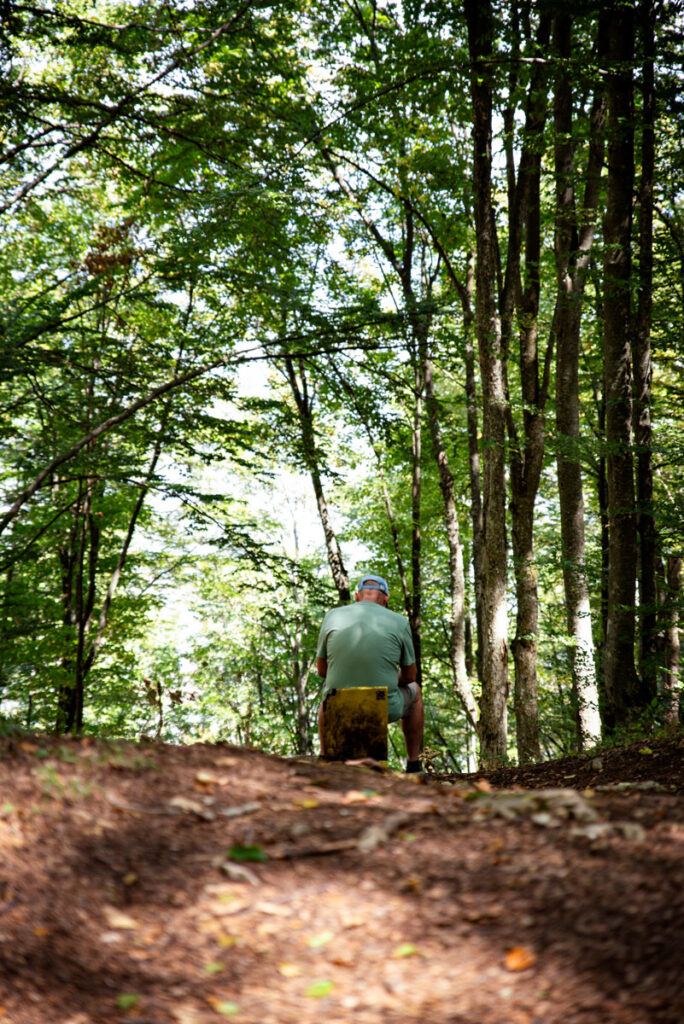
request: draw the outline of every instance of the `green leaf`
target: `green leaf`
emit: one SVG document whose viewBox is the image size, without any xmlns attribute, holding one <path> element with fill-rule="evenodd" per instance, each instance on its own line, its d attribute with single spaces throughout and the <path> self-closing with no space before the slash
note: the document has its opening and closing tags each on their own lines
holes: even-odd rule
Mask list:
<svg viewBox="0 0 684 1024">
<path fill-rule="evenodd" d="M 313 936 L 307 940 L 307 944 L 310 948 L 315 949 L 322 947 L 331 941 L 334 937 L 334 932 L 327 930 Z"/>
<path fill-rule="evenodd" d="M 306 996 L 312 998 L 323 998 L 330 994 L 334 987 L 334 983 L 329 980 L 325 979 L 323 980 L 318 980 L 309 986 L 306 991 Z"/>
<path fill-rule="evenodd" d="M 417 955 L 419 951 L 415 945 L 411 943 L 402 943 L 395 949 L 393 954 L 395 958 L 404 958 Z"/>
<path fill-rule="evenodd" d="M 139 994 L 129 993 L 120 993 L 116 999 L 116 1005 L 121 1010 L 126 1011 L 135 1007 L 140 1003 L 141 997 Z"/>
<path fill-rule="evenodd" d="M 211 975 L 216 974 L 222 972 L 225 968 L 223 963 L 217 962 L 210 962 L 205 965 L 204 969 L 206 973 Z"/>
<path fill-rule="evenodd" d="M 211 1000 L 211 1005 L 216 1011 L 218 1013 L 226 1017 L 230 1017 L 234 1016 L 240 1012 L 240 1008 L 238 1004 L 228 1001 Z"/>
<path fill-rule="evenodd" d="M 238 862 L 263 862 L 268 859 L 267 855 L 259 845 L 246 845 L 236 844 L 229 850 L 227 855 L 230 860 Z"/>
</svg>

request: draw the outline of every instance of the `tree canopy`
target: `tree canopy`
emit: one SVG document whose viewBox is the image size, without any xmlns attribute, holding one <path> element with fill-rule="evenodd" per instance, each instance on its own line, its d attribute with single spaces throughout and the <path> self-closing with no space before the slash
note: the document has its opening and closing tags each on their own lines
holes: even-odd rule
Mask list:
<svg viewBox="0 0 684 1024">
<path fill-rule="evenodd" d="M 3 5 L 1 18 L 0 362 L 0 711 L 30 727 L 122 735 L 230 737 L 283 752 L 315 750 L 317 628 L 327 606 L 349 600 L 356 574 L 371 568 L 391 580 L 392 606 L 410 619 L 427 710 L 426 753 L 447 767 L 532 759 L 589 747 L 604 737 L 677 719 L 682 690 L 679 662 L 683 488 L 681 384 L 684 240 L 680 5 L 649 0 L 555 4 L 490 0 L 348 0 L 334 8 L 314 0 L 209 0 L 185 4 L 68 1 Z"/>
</svg>

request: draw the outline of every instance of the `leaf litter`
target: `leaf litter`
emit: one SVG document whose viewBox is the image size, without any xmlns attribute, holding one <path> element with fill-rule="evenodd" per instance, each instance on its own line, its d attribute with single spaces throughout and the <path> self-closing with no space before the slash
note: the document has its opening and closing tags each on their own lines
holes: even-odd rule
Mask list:
<svg viewBox="0 0 684 1024">
<path fill-rule="evenodd" d="M 415 780 L 365 767 L 295 762 L 224 745 L 180 747 L 53 740 L 2 740 L 0 770 L 2 790 L 0 902 L 0 1007 L 10 1024 L 116 1024 L 138 1018 L 150 1023 L 207 1024 L 221 1017 L 262 1024 L 313 1024 L 323 1018 L 365 1024 L 478 1020 L 478 1024 L 675 1024 L 679 1019 L 684 967 L 674 952 L 684 946 L 684 777 L 681 735 L 624 748 L 559 762 L 483 774 Z M 46 793 L 39 763 L 56 765 L 65 799 Z"/>
</svg>

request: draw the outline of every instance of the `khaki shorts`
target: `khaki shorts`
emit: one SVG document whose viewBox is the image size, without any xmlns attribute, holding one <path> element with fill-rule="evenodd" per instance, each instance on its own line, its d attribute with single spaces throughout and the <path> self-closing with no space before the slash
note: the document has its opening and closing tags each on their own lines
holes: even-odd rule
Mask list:
<svg viewBox="0 0 684 1024">
<path fill-rule="evenodd" d="M 402 696 L 404 704 L 403 712 L 400 717 L 405 718 L 410 714 L 420 694 L 420 687 L 415 681 L 408 684 L 399 684 L 399 690 Z"/>
</svg>

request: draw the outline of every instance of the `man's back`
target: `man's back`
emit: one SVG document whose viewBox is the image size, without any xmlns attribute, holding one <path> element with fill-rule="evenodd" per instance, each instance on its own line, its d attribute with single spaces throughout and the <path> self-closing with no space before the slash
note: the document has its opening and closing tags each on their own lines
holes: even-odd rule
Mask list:
<svg viewBox="0 0 684 1024">
<path fill-rule="evenodd" d="M 327 672 L 324 692 L 356 686 L 386 686 L 388 690 L 388 701 L 390 716 L 400 708 L 402 699 L 398 691 L 398 667 L 412 664 L 415 659 L 408 622 L 405 618 L 378 604 L 359 602 L 351 605 L 335 608 L 328 612 L 322 623 L 319 637 L 318 656 L 327 659 Z"/>
</svg>

